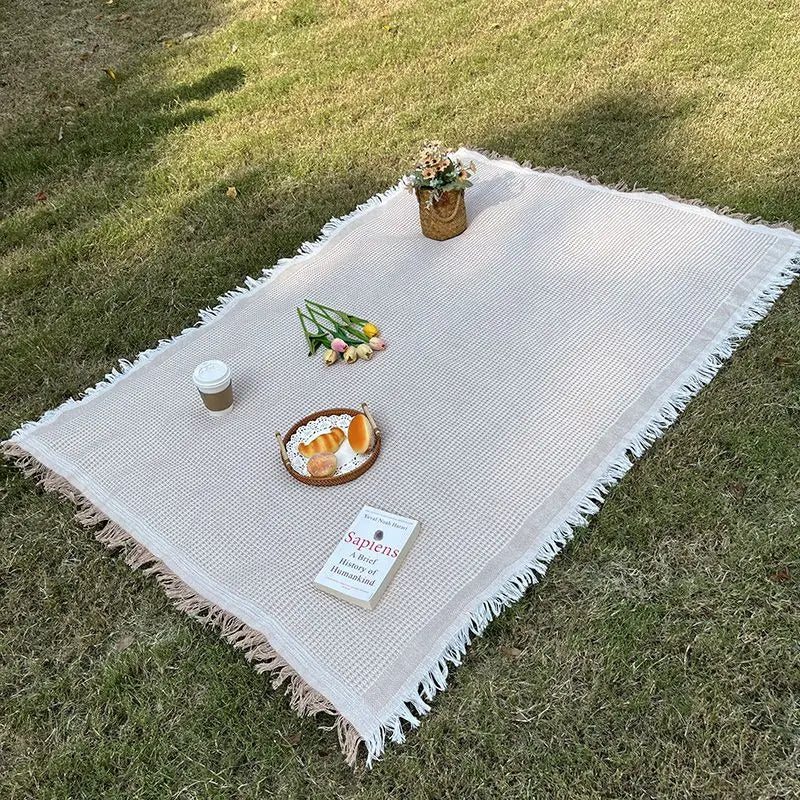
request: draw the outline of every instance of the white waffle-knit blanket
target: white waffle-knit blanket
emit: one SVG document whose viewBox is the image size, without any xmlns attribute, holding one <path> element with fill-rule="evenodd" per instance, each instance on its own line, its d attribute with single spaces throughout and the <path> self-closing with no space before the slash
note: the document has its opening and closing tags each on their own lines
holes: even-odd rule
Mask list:
<svg viewBox="0 0 800 800">
<path fill-rule="evenodd" d="M 800 237 L 788 230 L 752 224 L 654 194 L 619 191 L 463 151 L 479 165 L 474 187 L 467 194 L 469 229 L 453 240 L 438 243 L 421 237 L 415 198 L 396 188 L 325 228 L 322 239 L 200 315 L 202 324 L 144 354 L 76 401 L 71 401 L 17 431 L 4 449 L 46 485 L 70 495 L 106 544 L 126 546 L 130 564 L 150 568 L 182 610 L 213 623 L 260 667 L 285 680 L 299 712 L 333 711 L 349 759 L 363 740 L 371 760 L 424 714 L 434 693 L 446 685 L 448 663 L 457 663 L 471 636 L 530 585 L 618 479 L 706 382 L 795 274 Z M 362 610 L 313 589 L 314 576 L 364 503 L 421 520 L 420 537 L 376 611 Z M 315 409 L 355 406 L 366 400 L 383 430 L 383 450 L 374 467 L 358 480 L 338 487 L 313 488 L 292 480 L 281 463 L 273 435 Z M 309 360 L 294 311 L 306 297 L 380 322 L 389 346 L 370 362 L 324 367 L 319 356 Z M 205 413 L 190 378 L 197 362 L 219 357 L 232 367 L 236 398 L 233 412 L 220 418 Z"/>
</svg>

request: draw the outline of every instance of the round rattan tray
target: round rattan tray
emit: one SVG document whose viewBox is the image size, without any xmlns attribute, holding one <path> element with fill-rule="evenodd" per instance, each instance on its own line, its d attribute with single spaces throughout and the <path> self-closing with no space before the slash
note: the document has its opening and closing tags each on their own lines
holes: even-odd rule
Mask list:
<svg viewBox="0 0 800 800">
<path fill-rule="evenodd" d="M 279 446 L 281 458 L 288 473 L 298 481 L 313 486 L 331 486 L 343 484 L 353 480 L 363 474 L 374 464 L 381 450 L 382 437 L 381 432 L 366 404 L 362 403 L 361 410 L 350 408 L 337 408 L 321 410 L 311 414 L 296 422 L 284 436 L 276 432 L 276 438 Z M 372 426 L 375 436 L 375 443 L 366 460 L 351 470 L 324 478 L 318 478 L 299 472 L 292 464 L 287 449 L 294 434 L 303 426 L 321 417 L 333 416 L 344 414 L 354 416 L 363 412 Z"/>
</svg>

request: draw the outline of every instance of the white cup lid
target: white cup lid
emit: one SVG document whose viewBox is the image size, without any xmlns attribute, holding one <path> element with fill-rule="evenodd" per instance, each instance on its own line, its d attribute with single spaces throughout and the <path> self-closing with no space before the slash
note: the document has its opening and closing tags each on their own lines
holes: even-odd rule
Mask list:
<svg viewBox="0 0 800 800">
<path fill-rule="evenodd" d="M 197 390 L 207 393 L 214 393 L 222 391 L 227 388 L 231 380 L 231 371 L 227 364 L 219 360 L 208 360 L 198 365 L 195 369 L 193 375 L 193 380 Z"/>
</svg>

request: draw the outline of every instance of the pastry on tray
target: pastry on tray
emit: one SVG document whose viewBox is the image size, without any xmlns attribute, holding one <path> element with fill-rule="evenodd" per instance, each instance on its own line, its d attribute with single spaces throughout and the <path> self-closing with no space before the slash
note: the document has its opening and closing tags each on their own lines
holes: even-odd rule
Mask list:
<svg viewBox="0 0 800 800">
<path fill-rule="evenodd" d="M 312 455 L 308 460 L 306 465 L 309 475 L 316 478 L 330 477 L 335 473 L 338 466 L 336 455 L 330 452 L 320 452 Z"/>
<path fill-rule="evenodd" d="M 368 452 L 374 447 L 375 439 L 374 429 L 365 414 L 361 413 L 353 417 L 348 428 L 347 438 L 350 446 L 354 452 L 362 454 Z"/>
<path fill-rule="evenodd" d="M 339 449 L 345 438 L 345 433 L 339 427 L 335 427 L 329 432 L 321 434 L 308 443 L 302 443 L 298 446 L 298 450 L 302 456 L 308 458 L 315 454 L 322 453 L 334 453 Z"/>
</svg>

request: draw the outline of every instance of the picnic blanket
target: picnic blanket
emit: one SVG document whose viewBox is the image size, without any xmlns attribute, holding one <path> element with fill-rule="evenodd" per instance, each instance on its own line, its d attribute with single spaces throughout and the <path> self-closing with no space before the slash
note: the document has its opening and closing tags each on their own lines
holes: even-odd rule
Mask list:
<svg viewBox="0 0 800 800">
<path fill-rule="evenodd" d="M 753 223 L 647 192 L 623 191 L 463 150 L 457 154 L 478 164 L 474 187 L 466 195 L 470 226 L 461 236 L 441 243 L 421 237 L 415 199 L 398 186 L 323 228 L 321 238 L 226 296 L 193 327 L 114 370 L 92 390 L 16 430 L 3 449 L 48 488 L 62 492 L 79 505 L 79 516 L 108 546 L 124 548 L 129 563 L 154 575 L 182 610 L 213 625 L 261 671 L 271 671 L 299 713 L 330 712 L 350 762 L 364 746 L 369 762 L 419 722 L 474 635 L 536 581 L 556 553 L 598 508 L 606 492 L 677 416 L 797 273 L 800 237 L 790 230 Z M 366 400 L 383 431 L 383 451 L 368 473 L 346 485 L 322 488 L 299 484 L 282 466 L 273 434 L 316 409 L 357 406 Z M 314 589 L 312 580 L 358 511 L 365 504 L 421 520 L 421 534 L 377 609 L 368 612 Z M 320 358 L 308 358 L 294 310 L 306 297 L 380 322 L 389 348 L 370 362 L 325 367 Z M 217 418 L 205 412 L 190 378 L 195 365 L 209 358 L 223 359 L 232 369 L 236 403 L 229 414 Z"/>
</svg>

